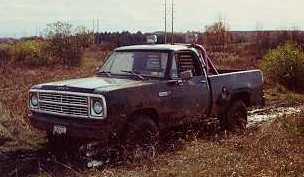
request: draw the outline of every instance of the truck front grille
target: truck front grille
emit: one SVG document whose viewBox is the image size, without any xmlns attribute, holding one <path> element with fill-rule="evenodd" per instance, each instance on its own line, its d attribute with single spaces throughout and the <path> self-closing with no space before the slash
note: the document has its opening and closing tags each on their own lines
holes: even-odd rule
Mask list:
<svg viewBox="0 0 304 177">
<path fill-rule="evenodd" d="M 74 104 L 83 105 L 87 106 L 88 102 L 88 100 L 86 96 L 71 95 L 67 94 L 51 93 L 40 93 L 39 95 L 39 99 L 42 101 L 47 101 L 59 103 Z"/>
<path fill-rule="evenodd" d="M 56 93 L 49 92 L 43 93 L 45 92 L 40 92 L 39 95 L 39 109 L 41 112 L 53 114 L 72 116 L 79 117 L 88 117 L 89 115 L 89 104 L 88 97 L 86 96 L 82 96 L 74 94 Z"/>
</svg>

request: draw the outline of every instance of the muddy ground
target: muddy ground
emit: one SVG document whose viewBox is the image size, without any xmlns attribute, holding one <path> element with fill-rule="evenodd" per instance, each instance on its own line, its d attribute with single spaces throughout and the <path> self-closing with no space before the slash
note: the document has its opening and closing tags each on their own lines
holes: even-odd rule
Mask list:
<svg viewBox="0 0 304 177">
<path fill-rule="evenodd" d="M 49 153 L 45 144 L 43 144 L 38 147 L 32 148 L 30 146 L 22 148 L 14 149 L 15 148 L 10 149 L 0 150 L 0 176 L 10 176 L 14 177 L 31 176 L 87 176 L 87 169 L 84 169 L 81 165 L 74 161 L 69 159 L 61 160 L 57 160 L 53 155 Z M 191 127 L 191 129 L 185 128 L 177 128 L 166 133 L 164 140 L 162 140 L 160 154 L 171 153 L 178 150 L 184 146 L 189 136 L 200 134 L 198 137 L 211 142 L 226 138 L 225 132 L 218 132 L 214 125 L 206 125 L 203 130 L 197 127 Z M 290 115 L 301 112 L 304 108 L 303 106 L 299 106 L 295 107 L 269 107 L 262 109 L 257 109 L 249 111 L 248 126 L 248 132 L 252 133 L 256 129 L 261 125 L 266 124 L 283 115 Z M 110 156 L 99 169 L 99 170 L 103 171 L 108 168 L 115 168 L 118 166 L 124 165 L 124 163 L 113 159 Z M 15 139 L 3 138 L 0 141 L 0 147 L 6 143 L 14 144 Z"/>
</svg>

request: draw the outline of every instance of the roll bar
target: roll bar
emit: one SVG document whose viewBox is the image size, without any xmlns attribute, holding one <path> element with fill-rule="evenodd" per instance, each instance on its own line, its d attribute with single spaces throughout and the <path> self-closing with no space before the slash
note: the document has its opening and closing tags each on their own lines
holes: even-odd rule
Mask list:
<svg viewBox="0 0 304 177">
<path fill-rule="evenodd" d="M 213 73 L 211 74 L 219 75 L 219 73 L 216 67 L 211 60 L 207 54 L 206 49 L 201 45 L 195 44 L 193 44 L 190 46 L 201 52 L 202 53 L 202 57 L 206 64 L 206 69 L 208 73 Z"/>
</svg>

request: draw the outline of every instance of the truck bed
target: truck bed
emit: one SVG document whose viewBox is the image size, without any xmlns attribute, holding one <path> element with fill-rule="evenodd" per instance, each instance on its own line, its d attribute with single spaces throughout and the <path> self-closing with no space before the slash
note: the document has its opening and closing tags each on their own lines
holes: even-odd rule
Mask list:
<svg viewBox="0 0 304 177">
<path fill-rule="evenodd" d="M 248 106 L 258 106 L 263 104 L 263 79 L 262 72 L 259 70 L 237 71 L 235 70 L 220 70 L 218 75 L 209 75 L 210 87 L 212 91 L 213 107 L 213 111 L 211 112 L 218 111 L 219 104 L 220 98 L 221 100 L 222 92 L 223 88 L 226 88 L 228 90 L 230 95 L 232 95 L 246 92 L 250 94 L 248 102 Z"/>
<path fill-rule="evenodd" d="M 227 69 L 221 69 L 219 70 L 220 69 L 216 70 L 221 74 L 232 73 L 244 71 L 246 70 L 239 70 L 233 69 L 235 70 L 229 69 L 231 70 Z"/>
</svg>

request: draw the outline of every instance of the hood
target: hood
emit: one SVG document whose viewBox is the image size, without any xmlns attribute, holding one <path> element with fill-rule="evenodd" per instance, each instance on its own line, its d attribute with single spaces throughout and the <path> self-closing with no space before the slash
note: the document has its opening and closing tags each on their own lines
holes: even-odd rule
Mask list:
<svg viewBox="0 0 304 177">
<path fill-rule="evenodd" d="M 138 81 L 134 80 L 117 78 L 99 77 L 91 77 L 89 78 L 75 79 L 49 83 L 36 86 L 36 88 L 48 90 L 70 91 L 73 92 L 102 92 L 115 90 L 120 89 L 132 87 L 144 85 L 151 84 L 146 81 Z"/>
</svg>

